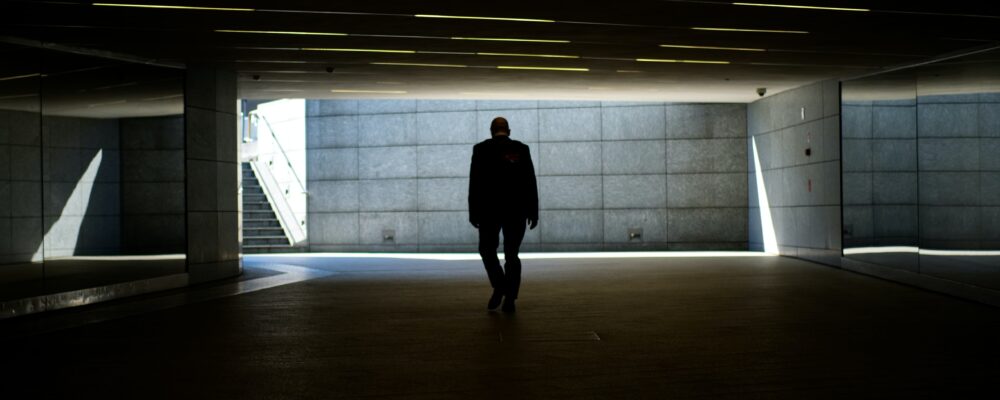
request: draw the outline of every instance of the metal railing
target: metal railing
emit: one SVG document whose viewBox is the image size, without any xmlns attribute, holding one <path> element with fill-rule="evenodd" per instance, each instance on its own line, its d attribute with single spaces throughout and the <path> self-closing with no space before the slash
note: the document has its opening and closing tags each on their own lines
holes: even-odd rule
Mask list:
<svg viewBox="0 0 1000 400">
<path fill-rule="evenodd" d="M 295 246 L 306 241 L 305 220 L 297 215 L 292 204 L 292 197 L 296 195 L 309 196 L 306 187 L 293 165 L 289 156 L 266 117 L 253 111 L 248 116 L 249 132 L 244 133 L 244 143 L 259 146 L 261 141 L 258 132 L 258 124 L 263 123 L 277 151 L 267 152 L 268 157 L 261 157 L 260 147 L 254 149 L 256 153 L 249 161 L 258 177 L 260 184 L 274 211 L 291 245 Z M 297 190 L 292 191 L 290 187 L 283 187 L 278 180 L 278 175 L 274 169 L 279 165 L 287 168 L 288 175 L 292 177 Z"/>
</svg>

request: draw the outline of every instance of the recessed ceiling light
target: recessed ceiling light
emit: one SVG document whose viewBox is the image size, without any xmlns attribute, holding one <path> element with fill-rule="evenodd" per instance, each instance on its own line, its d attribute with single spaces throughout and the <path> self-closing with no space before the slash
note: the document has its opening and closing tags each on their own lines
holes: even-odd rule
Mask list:
<svg viewBox="0 0 1000 400">
<path fill-rule="evenodd" d="M 305 64 L 309 62 L 305 61 L 281 60 L 236 60 L 233 62 L 240 63 L 271 63 L 292 64 Z"/>
<path fill-rule="evenodd" d="M 89 108 L 103 107 L 107 106 L 123 104 L 127 103 L 127 100 L 119 100 L 115 101 L 89 104 L 86 106 Z"/>
<path fill-rule="evenodd" d="M 712 31 L 737 32 L 744 32 L 767 33 L 779 33 L 802 34 L 808 34 L 808 31 L 786 30 L 774 30 L 754 29 L 732 28 L 725 28 L 703 27 L 692 27 L 693 30 Z"/>
<path fill-rule="evenodd" d="M 526 57 L 553 58 L 570 58 L 574 59 L 579 58 L 579 56 L 571 55 L 563 55 L 541 54 L 510 53 L 502 53 L 482 52 L 478 52 L 477 55 L 484 56 L 503 56 Z"/>
<path fill-rule="evenodd" d="M 746 6 L 774 7 L 783 8 L 808 9 L 817 10 L 844 11 L 867 12 L 870 9 L 858 8 L 825 7 L 815 6 L 789 5 L 783 4 L 750 3 L 746 3 L 734 2 L 733 5 Z"/>
<path fill-rule="evenodd" d="M 92 3 L 93 6 L 123 7 L 140 8 L 167 9 L 196 10 L 225 11 L 256 11 L 251 8 L 238 8 L 216 7 L 187 6 L 165 5 L 134 4 L 112 3 Z"/>
<path fill-rule="evenodd" d="M 590 70 L 587 68 L 576 68 L 554 67 L 546 67 L 524 66 L 497 66 L 496 69 L 522 70 L 533 70 L 556 71 L 583 72 L 587 72 Z"/>
<path fill-rule="evenodd" d="M 318 32 L 281 31 L 270 31 L 248 30 L 215 29 L 215 32 L 226 33 L 240 33 L 263 34 L 290 35 L 300 35 L 323 36 L 347 36 L 346 33 Z"/>
<path fill-rule="evenodd" d="M 662 44 L 658 47 L 669 48 L 696 49 L 719 50 L 744 51 L 748 51 L 761 52 L 766 51 L 766 49 L 758 48 L 749 48 L 729 47 L 707 46 L 684 45 Z"/>
<path fill-rule="evenodd" d="M 369 64 L 377 65 L 400 66 L 432 67 L 462 68 L 468 67 L 466 66 L 468 65 L 450 64 L 418 63 L 393 62 L 372 62 Z"/>
<path fill-rule="evenodd" d="M 383 53 L 394 53 L 413 54 L 417 51 L 409 50 L 403 50 L 381 49 L 370 49 L 348 48 L 303 48 L 300 50 L 307 51 L 319 51 L 342 52 L 360 52 Z"/>
<path fill-rule="evenodd" d="M 730 64 L 730 61 L 721 61 L 699 60 L 691 60 L 669 59 L 660 59 L 642 58 L 634 60 L 640 62 L 649 62 L 672 63 L 682 63 L 705 64 Z"/>
<path fill-rule="evenodd" d="M 382 90 L 363 90 L 341 89 L 334 89 L 330 92 L 337 93 L 358 93 L 381 94 L 405 94 L 408 92 L 404 91 Z"/>
<path fill-rule="evenodd" d="M 449 15 L 427 14 L 417 14 L 413 17 L 422 18 L 430 18 L 453 19 L 489 20 L 515 22 L 529 22 L 550 23 L 554 23 L 554 20 L 542 19 L 518 18 L 491 17 L 477 16 L 459 16 Z"/>
<path fill-rule="evenodd" d="M 616 72 L 621 73 L 641 73 L 644 71 L 634 70 L 616 70 Z"/>
<path fill-rule="evenodd" d="M 466 40 L 489 41 L 521 42 L 549 43 L 571 43 L 567 40 L 536 39 L 510 38 L 500 38 L 478 37 L 451 37 L 451 39 L 456 40 Z"/>
</svg>

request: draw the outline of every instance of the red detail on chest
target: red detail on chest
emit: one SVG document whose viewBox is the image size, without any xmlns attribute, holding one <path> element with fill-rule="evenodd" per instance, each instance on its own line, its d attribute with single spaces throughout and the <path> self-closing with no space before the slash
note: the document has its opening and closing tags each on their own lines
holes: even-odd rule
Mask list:
<svg viewBox="0 0 1000 400">
<path fill-rule="evenodd" d="M 517 153 L 506 153 L 504 154 L 503 155 L 503 159 L 511 163 L 514 163 L 519 161 L 521 156 Z"/>
</svg>

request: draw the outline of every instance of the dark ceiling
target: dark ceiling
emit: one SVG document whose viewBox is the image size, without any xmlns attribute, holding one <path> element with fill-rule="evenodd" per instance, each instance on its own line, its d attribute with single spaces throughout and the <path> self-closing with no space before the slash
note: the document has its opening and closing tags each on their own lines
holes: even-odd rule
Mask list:
<svg viewBox="0 0 1000 400">
<path fill-rule="evenodd" d="M 825 78 L 854 76 L 882 68 L 913 63 L 962 50 L 998 44 L 1000 40 L 1000 11 L 994 1 L 951 1 L 934 3 L 837 0 L 775 0 L 766 4 L 870 9 L 865 11 L 742 5 L 733 2 L 664 0 L 587 2 L 381 1 L 339 1 L 105 0 L 117 6 L 67 1 L 3 1 L 0 35 L 128 54 L 167 64 L 215 62 L 233 65 L 240 73 L 240 91 L 243 98 L 309 97 L 506 98 L 592 99 L 749 102 L 758 97 L 754 89 L 767 86 L 769 94 Z M 574 68 L 587 71 L 514 70 L 500 66 Z M 424 15 L 537 19 L 528 21 L 428 17 Z M 120 4 L 228 8 L 224 9 L 124 7 Z M 693 29 L 716 28 L 791 31 L 797 32 L 758 32 Z M 713 47 L 717 48 L 664 47 L 660 45 Z M 484 40 L 480 39 L 526 39 L 535 41 Z"/>
</svg>

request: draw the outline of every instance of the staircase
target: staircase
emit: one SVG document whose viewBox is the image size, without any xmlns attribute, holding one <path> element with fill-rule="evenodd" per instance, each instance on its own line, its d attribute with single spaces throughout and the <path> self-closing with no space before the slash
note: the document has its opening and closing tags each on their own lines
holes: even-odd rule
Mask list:
<svg viewBox="0 0 1000 400">
<path fill-rule="evenodd" d="M 243 188 L 242 201 L 243 223 L 243 240 L 242 245 L 243 253 L 267 253 L 296 252 L 295 248 L 291 246 L 285 232 L 275 214 L 261 186 L 257 177 L 249 163 L 242 163 L 242 180 Z"/>
</svg>

